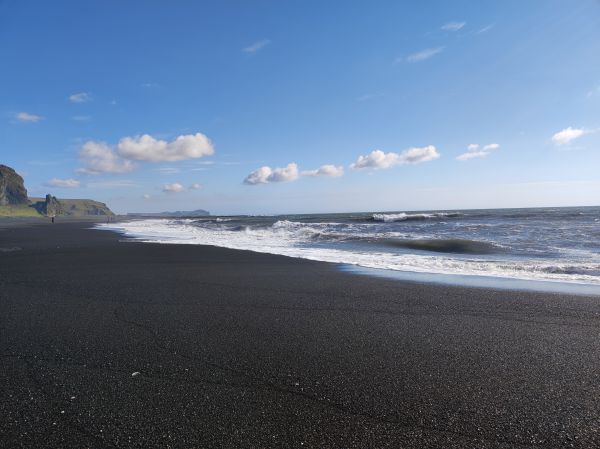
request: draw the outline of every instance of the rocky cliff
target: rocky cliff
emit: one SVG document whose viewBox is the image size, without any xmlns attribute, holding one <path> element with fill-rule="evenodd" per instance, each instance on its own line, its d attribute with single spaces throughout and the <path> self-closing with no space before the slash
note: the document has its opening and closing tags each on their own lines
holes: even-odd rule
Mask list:
<svg viewBox="0 0 600 449">
<path fill-rule="evenodd" d="M 4 165 L 0 165 L 0 206 L 28 204 L 27 190 L 25 188 L 23 178 L 13 169 Z"/>
<path fill-rule="evenodd" d="M 39 215 L 52 216 L 58 216 L 62 215 L 78 217 L 89 216 L 111 216 L 115 214 L 110 210 L 106 204 L 97 201 L 86 199 L 58 199 L 49 193 L 45 198 L 28 198 L 23 179 L 13 168 L 0 164 L 0 217 L 39 217 Z"/>
</svg>

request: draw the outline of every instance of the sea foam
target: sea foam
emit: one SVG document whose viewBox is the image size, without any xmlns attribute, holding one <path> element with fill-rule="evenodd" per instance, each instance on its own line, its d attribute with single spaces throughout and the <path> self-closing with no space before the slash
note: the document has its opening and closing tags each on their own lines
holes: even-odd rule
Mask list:
<svg viewBox="0 0 600 449">
<path fill-rule="evenodd" d="M 152 219 L 97 225 L 102 229 L 115 230 L 140 241 L 173 244 L 189 244 L 210 245 L 335 263 L 348 264 L 371 268 L 426 273 L 489 276 L 521 279 L 600 284 L 600 261 L 596 259 L 579 260 L 562 257 L 553 259 L 528 258 L 506 255 L 511 249 L 497 243 L 483 240 L 445 239 L 425 234 L 416 239 L 406 239 L 414 234 L 393 229 L 381 228 L 382 225 L 351 222 L 304 222 L 273 218 L 271 222 L 257 224 L 239 225 L 237 218 L 235 227 L 227 222 L 199 222 L 189 219 Z M 443 214 L 421 214 L 441 217 Z"/>
</svg>

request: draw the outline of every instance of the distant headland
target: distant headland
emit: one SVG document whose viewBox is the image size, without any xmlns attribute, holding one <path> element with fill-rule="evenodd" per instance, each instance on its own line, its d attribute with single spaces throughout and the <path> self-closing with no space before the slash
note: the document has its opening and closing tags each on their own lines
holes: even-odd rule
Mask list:
<svg viewBox="0 0 600 449">
<path fill-rule="evenodd" d="M 206 210 L 200 209 L 190 211 L 177 211 L 169 212 L 147 213 L 128 213 L 127 216 L 132 217 L 192 217 L 209 216 L 210 212 Z"/>
<path fill-rule="evenodd" d="M 43 217 L 66 216 L 77 217 L 100 216 L 115 216 L 106 204 L 90 199 L 59 199 L 48 193 L 45 198 L 29 197 L 22 178 L 13 168 L 0 164 L 0 217 Z"/>
</svg>

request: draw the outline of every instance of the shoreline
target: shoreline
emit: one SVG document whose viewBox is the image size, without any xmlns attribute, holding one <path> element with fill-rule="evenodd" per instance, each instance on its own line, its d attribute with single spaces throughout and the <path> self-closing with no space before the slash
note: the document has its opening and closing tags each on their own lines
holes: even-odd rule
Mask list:
<svg viewBox="0 0 600 449">
<path fill-rule="evenodd" d="M 255 253 L 286 257 L 294 259 L 306 260 L 335 265 L 340 271 L 356 275 L 363 275 L 398 280 L 404 282 L 412 282 L 472 288 L 486 288 L 506 290 L 543 292 L 549 293 L 600 296 L 600 284 L 576 280 L 571 281 L 555 279 L 537 279 L 525 277 L 510 277 L 506 275 L 492 275 L 469 273 L 451 273 L 430 271 L 418 271 L 376 267 L 351 262 L 327 260 L 299 255 L 264 251 L 254 248 L 238 248 L 231 246 L 224 246 L 207 243 L 158 241 L 146 240 L 148 237 L 132 235 L 115 228 L 120 223 L 128 220 L 119 220 L 110 224 L 112 228 L 101 222 L 95 229 L 112 232 L 138 243 L 148 243 L 172 245 L 193 245 L 229 249 L 237 251 L 249 251 Z M 135 221 L 144 221 L 149 218 L 136 218 Z M 436 257 L 444 254 L 435 253 Z M 155 218 L 168 220 L 172 218 Z"/>
<path fill-rule="evenodd" d="M 402 271 L 398 270 L 372 268 L 346 264 L 341 264 L 340 271 L 357 275 L 370 276 L 395 280 L 399 282 L 410 282 L 471 288 L 490 289 L 558 294 L 563 294 L 585 296 L 600 296 L 600 285 L 587 283 L 546 280 L 539 280 L 512 278 L 496 276 L 469 275 Z"/>
<path fill-rule="evenodd" d="M 0 349 L 3 356 L 0 381 L 4 399 L 0 403 L 0 447 L 273 447 L 408 447 L 488 448 L 529 447 L 594 447 L 599 445 L 600 387 L 597 382 L 600 360 L 597 331 L 600 320 L 600 302 L 597 297 L 426 284 L 343 273 L 333 264 L 217 247 L 128 242 L 114 232 L 98 232 L 87 223 L 75 222 L 0 229 L 0 247 L 20 248 L 0 255 Z"/>
</svg>

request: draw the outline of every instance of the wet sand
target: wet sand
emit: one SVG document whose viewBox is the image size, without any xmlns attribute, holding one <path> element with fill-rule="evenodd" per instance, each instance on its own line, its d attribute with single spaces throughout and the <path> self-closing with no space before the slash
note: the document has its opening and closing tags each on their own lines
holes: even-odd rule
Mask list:
<svg viewBox="0 0 600 449">
<path fill-rule="evenodd" d="M 600 447 L 600 298 L 570 295 L 421 284 L 340 272 L 335 265 L 206 246 L 145 244 L 123 240 L 118 234 L 90 229 L 90 223 L 0 225 L 0 442 L 1 448 L 385 448 L 427 448 Z"/>
</svg>

